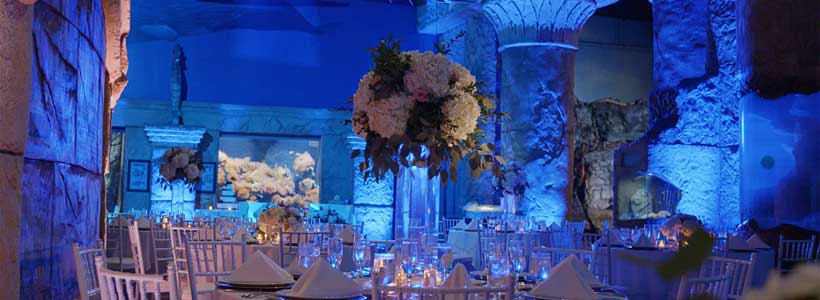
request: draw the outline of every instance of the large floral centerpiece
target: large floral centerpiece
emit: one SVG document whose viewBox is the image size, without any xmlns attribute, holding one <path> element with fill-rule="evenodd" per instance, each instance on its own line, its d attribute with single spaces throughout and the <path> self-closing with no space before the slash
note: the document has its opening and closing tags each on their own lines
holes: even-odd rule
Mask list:
<svg viewBox="0 0 820 300">
<path fill-rule="evenodd" d="M 366 140 L 364 159 L 359 166 L 366 178 L 372 176 L 381 180 L 390 170 L 396 175 L 400 166 L 413 166 L 428 167 L 428 176 L 432 179 L 439 174 L 443 184 L 449 179 L 456 180 L 458 163 L 464 158 L 468 158 L 471 174 L 477 177 L 483 170 L 492 170 L 495 176 L 500 177 L 503 158 L 497 155 L 493 144 L 479 142 L 484 133 L 478 125 L 503 115 L 495 111 L 495 101 L 478 93 L 476 79 L 466 68 L 450 61 L 440 53 L 410 51 L 402 52 L 398 41 L 385 40 L 371 50 L 375 67 L 363 77 L 353 98 L 352 126 L 356 134 Z M 361 155 L 362 151 L 356 150 L 352 153 L 353 157 Z"/>
<path fill-rule="evenodd" d="M 160 173 L 161 177 L 157 179 L 166 188 L 173 183 L 196 184 L 201 180 L 202 162 L 198 155 L 190 148 L 179 147 L 177 148 L 171 148 L 166 151 L 161 158 L 162 162 L 160 166 Z"/>
<path fill-rule="evenodd" d="M 305 210 L 297 207 L 278 206 L 274 206 L 263 211 L 259 214 L 257 223 L 260 230 L 272 236 L 273 232 L 266 232 L 268 231 L 272 231 L 280 228 L 285 231 L 290 231 L 298 229 L 302 224 L 304 218 Z"/>
<path fill-rule="evenodd" d="M 664 222 L 660 230 L 662 235 L 668 240 L 672 241 L 676 241 L 680 244 L 685 244 L 686 240 L 694 235 L 696 231 L 704 229 L 703 223 L 695 216 L 684 214 L 676 214 Z"/>
<path fill-rule="evenodd" d="M 293 206 L 304 208 L 310 203 L 317 203 L 319 199 L 319 187 L 315 179 L 315 161 L 309 152 L 294 153 L 292 169 L 286 166 L 277 165 L 272 167 L 264 162 L 253 161 L 248 157 L 234 158 L 220 150 L 219 155 L 219 171 L 217 175 L 217 181 L 220 186 L 230 183 L 236 198 L 247 201 L 268 201 L 284 206 Z"/>
</svg>

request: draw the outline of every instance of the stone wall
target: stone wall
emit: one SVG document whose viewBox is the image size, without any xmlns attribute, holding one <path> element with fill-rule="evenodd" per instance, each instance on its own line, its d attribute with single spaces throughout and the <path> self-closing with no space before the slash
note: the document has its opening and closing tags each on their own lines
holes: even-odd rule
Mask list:
<svg viewBox="0 0 820 300">
<path fill-rule="evenodd" d="M 587 218 L 598 226 L 605 220 L 611 220 L 612 216 L 613 182 L 613 152 L 620 146 L 640 138 L 646 130 L 648 119 L 648 113 L 645 99 L 626 104 L 615 99 L 601 99 L 589 103 L 577 102 L 575 109 L 576 131 L 575 174 L 576 178 L 574 190 L 575 194 L 573 204 L 580 207 L 572 211 L 585 213 L 567 217 L 571 219 L 583 219 Z"/>
<path fill-rule="evenodd" d="M 105 50 L 104 19 L 100 1 L 84 0 L 63 1 L 57 0 L 42 0 L 33 6 L 33 33 L 32 62 L 33 78 L 30 107 L 30 119 L 23 166 L 22 211 L 20 217 L 20 235 L 26 237 L 20 241 L 20 299 L 72 299 L 78 295 L 72 257 L 71 244 L 76 242 L 85 247 L 93 244 L 99 235 L 98 221 L 102 184 L 102 124 L 105 75 Z"/>
<path fill-rule="evenodd" d="M 653 100 L 649 103 L 653 128 L 647 137 L 650 142 L 648 171 L 666 178 L 684 192 L 678 206 L 678 212 L 696 215 L 711 226 L 732 226 L 739 222 L 739 181 L 738 152 L 740 140 L 739 108 L 737 68 L 735 0 L 692 0 L 686 1 L 658 0 L 653 2 L 653 19 L 655 27 L 654 54 L 655 60 Z"/>
<path fill-rule="evenodd" d="M 32 8 L 16 1 L 0 1 L 0 127 L 4 131 L 0 136 L 0 233 L 3 237 L 0 241 L 0 265 L 11 267 L 0 274 L 0 290 L 8 299 L 17 299 L 20 284 L 19 261 L 20 223 L 23 157 L 27 134 L 29 101 L 31 93 L 31 46 Z"/>
</svg>

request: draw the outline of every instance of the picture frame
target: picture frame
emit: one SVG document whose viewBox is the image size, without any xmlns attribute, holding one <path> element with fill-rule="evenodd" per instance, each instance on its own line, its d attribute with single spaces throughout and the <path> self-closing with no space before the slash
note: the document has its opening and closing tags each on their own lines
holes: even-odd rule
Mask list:
<svg viewBox="0 0 820 300">
<path fill-rule="evenodd" d="M 216 179 L 217 163 L 202 163 L 203 167 L 201 175 L 201 179 L 198 190 L 202 193 L 215 193 L 216 187 Z"/>
<path fill-rule="evenodd" d="M 145 160 L 129 160 L 128 163 L 127 190 L 133 192 L 148 192 L 151 185 L 150 176 L 151 178 L 151 161 Z"/>
</svg>

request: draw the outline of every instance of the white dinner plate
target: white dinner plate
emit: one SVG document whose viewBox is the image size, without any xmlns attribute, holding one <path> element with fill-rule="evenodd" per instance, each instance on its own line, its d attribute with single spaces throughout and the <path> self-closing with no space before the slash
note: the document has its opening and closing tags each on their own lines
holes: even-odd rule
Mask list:
<svg viewBox="0 0 820 300">
<path fill-rule="evenodd" d="M 308 298 L 295 296 L 291 294 L 292 290 L 290 289 L 286 289 L 284 290 L 280 290 L 275 293 L 276 295 L 286 299 L 307 300 L 334 300 L 361 299 L 365 298 L 361 292 L 357 292 L 349 295 L 334 296 L 320 297 L 314 297 Z"/>
</svg>

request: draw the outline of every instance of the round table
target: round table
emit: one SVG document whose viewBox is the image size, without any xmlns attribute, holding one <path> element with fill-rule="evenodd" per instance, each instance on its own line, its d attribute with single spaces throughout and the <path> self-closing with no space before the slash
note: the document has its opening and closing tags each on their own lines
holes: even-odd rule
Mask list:
<svg viewBox="0 0 820 300">
<path fill-rule="evenodd" d="M 675 299 L 679 280 L 665 281 L 658 275 L 653 264 L 643 264 L 629 259 L 629 257 L 638 257 L 649 262 L 657 263 L 671 256 L 675 252 L 668 250 L 642 250 L 613 247 L 611 251 L 611 265 L 610 284 L 623 288 L 630 300 L 652 300 Z M 752 273 L 751 288 L 762 287 L 770 270 L 774 269 L 774 252 L 770 249 L 756 252 L 758 256 Z M 730 258 L 748 260 L 751 252 L 741 252 L 729 251 L 726 255 Z M 605 251 L 607 248 L 599 248 L 599 251 Z"/>
</svg>

